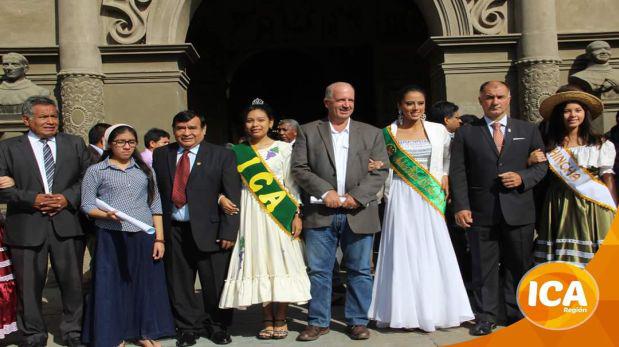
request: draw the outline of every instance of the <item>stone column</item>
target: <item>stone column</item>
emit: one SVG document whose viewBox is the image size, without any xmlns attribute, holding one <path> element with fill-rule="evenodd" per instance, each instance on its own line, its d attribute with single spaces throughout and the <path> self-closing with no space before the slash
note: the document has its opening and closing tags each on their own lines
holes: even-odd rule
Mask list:
<svg viewBox="0 0 619 347">
<path fill-rule="evenodd" d="M 522 34 L 519 45 L 519 58 L 516 63 L 519 73 L 519 89 L 521 118 L 533 122 L 542 121 L 538 109 L 541 102 L 545 97 L 554 94 L 559 85 L 559 66 L 560 60 L 558 49 L 555 4 L 555 0 L 520 0 L 516 2 L 518 23 Z"/>
<path fill-rule="evenodd" d="M 86 138 L 90 127 L 104 119 L 103 86 L 103 79 L 101 55 L 98 46 L 100 34 L 99 2 L 90 0 L 58 0 L 60 72 L 59 71 L 63 127 L 66 132 L 78 135 Z"/>
</svg>

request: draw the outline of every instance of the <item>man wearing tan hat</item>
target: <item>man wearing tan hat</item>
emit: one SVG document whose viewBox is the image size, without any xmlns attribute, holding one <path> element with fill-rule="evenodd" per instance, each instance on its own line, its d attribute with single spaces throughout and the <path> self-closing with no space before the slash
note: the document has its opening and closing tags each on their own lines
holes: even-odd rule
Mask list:
<svg viewBox="0 0 619 347">
<path fill-rule="evenodd" d="M 532 252 L 534 237 L 535 208 L 532 188 L 546 175 L 547 163 L 543 162 L 528 166 L 526 161 L 532 151 L 543 148 L 542 137 L 534 124 L 512 118 L 508 114 L 511 97 L 509 87 L 502 81 L 489 81 L 480 86 L 479 100 L 484 112 L 484 117 L 470 124 L 462 126 L 457 132 L 451 146 L 450 183 L 456 223 L 465 229 L 470 246 L 472 261 L 473 306 L 476 312 L 476 325 L 469 331 L 473 335 L 487 335 L 495 328 L 500 310 L 499 293 L 504 293 L 505 310 L 508 324 L 523 318 L 517 305 L 515 292 L 520 279 L 532 264 Z M 500 274 L 503 274 L 503 288 L 500 288 Z"/>
</svg>

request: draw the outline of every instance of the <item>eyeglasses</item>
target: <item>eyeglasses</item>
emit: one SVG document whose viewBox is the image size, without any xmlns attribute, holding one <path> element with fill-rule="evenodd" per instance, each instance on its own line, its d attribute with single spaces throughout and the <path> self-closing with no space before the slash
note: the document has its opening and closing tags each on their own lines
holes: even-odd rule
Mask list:
<svg viewBox="0 0 619 347">
<path fill-rule="evenodd" d="M 117 140 L 112 142 L 115 146 L 119 147 L 123 147 L 128 144 L 130 147 L 134 147 L 137 145 L 137 141 L 135 140 Z"/>
</svg>

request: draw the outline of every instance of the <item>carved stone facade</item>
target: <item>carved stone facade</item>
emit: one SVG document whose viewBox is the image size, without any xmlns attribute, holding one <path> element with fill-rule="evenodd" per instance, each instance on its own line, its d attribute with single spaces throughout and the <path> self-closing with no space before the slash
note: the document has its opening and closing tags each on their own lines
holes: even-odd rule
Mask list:
<svg viewBox="0 0 619 347">
<path fill-rule="evenodd" d="M 285 0 L 237 0 L 230 2 L 199 0 L 0 0 L 0 31 L 12 34 L 0 36 L 0 54 L 16 50 L 31 59 L 31 79 L 46 88 L 61 102 L 66 130 L 84 135 L 91 124 L 104 118 L 107 123 L 130 121 L 142 132 L 153 126 L 169 129 L 169 116 L 189 106 L 218 119 L 232 119 L 226 123 L 215 123 L 212 130 L 236 127 L 232 105 L 240 104 L 231 97 L 236 76 L 248 76 L 238 84 L 248 87 L 247 81 L 255 80 L 258 88 L 265 78 L 256 78 L 241 67 L 253 65 L 253 72 L 271 63 L 273 71 L 291 71 L 301 86 L 299 72 L 305 72 L 311 82 L 318 65 L 326 78 L 359 78 L 361 96 L 358 111 L 368 110 L 377 126 L 393 115 L 393 91 L 405 83 L 419 83 L 430 90 L 429 102 L 445 99 L 456 103 L 464 113 L 481 114 L 477 99 L 479 84 L 490 79 L 506 80 L 511 86 L 514 97 L 511 112 L 533 121 L 540 120 L 536 110 L 541 98 L 567 82 L 568 76 L 584 68 L 581 55 L 586 45 L 595 40 L 607 40 L 613 54 L 609 64 L 615 70 L 619 69 L 619 9 L 616 0 L 543 0 L 381 0 L 360 4 L 354 0 L 321 1 Z M 315 105 L 323 112 L 321 103 L 309 94 L 297 93 L 295 87 L 282 90 L 298 109 L 305 102 Z M 290 57 L 291 64 L 276 64 L 268 60 L 256 62 L 261 55 L 272 57 Z M 225 129 L 221 134 L 209 133 L 213 142 L 226 141 Z M 354 71 L 340 72 L 352 62 L 366 75 Z M 606 130 L 615 120 L 606 113 L 602 126 Z M 320 81 L 306 90 L 319 90 Z M 324 55 L 336 59 L 328 61 L 320 60 Z"/>
<path fill-rule="evenodd" d="M 103 83 L 102 76 L 78 74 L 66 74 L 60 76 L 61 80 L 61 86 L 60 91 L 63 120 L 62 118 L 64 131 L 87 138 L 89 129 L 95 124 L 102 121 L 104 117 Z"/>
<path fill-rule="evenodd" d="M 102 5 L 102 11 L 109 14 L 111 18 L 106 24 L 104 28 L 108 36 L 109 43 L 122 44 L 134 44 L 145 43 L 145 39 L 147 30 L 147 22 L 149 13 L 149 9 L 152 0 L 103 0 Z"/>
<path fill-rule="evenodd" d="M 539 107 L 542 101 L 547 97 L 554 94 L 560 84 L 559 61 L 527 60 L 522 60 L 517 63 L 519 74 L 520 112 L 521 118 L 530 122 L 539 123 L 542 119 L 539 113 Z"/>
<path fill-rule="evenodd" d="M 507 15 L 508 4 L 507 0 L 466 0 L 466 2 L 474 34 L 491 35 L 496 35 L 507 34 L 508 30 L 508 13 Z"/>
</svg>

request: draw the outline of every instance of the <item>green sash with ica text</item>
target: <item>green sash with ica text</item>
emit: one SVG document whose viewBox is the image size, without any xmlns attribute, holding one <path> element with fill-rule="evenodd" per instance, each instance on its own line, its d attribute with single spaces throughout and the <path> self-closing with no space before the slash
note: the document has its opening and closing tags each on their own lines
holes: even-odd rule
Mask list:
<svg viewBox="0 0 619 347">
<path fill-rule="evenodd" d="M 408 185 L 417 192 L 432 206 L 442 215 L 444 215 L 446 206 L 446 195 L 439 182 L 421 165 L 403 149 L 399 145 L 389 126 L 383 129 L 383 132 L 392 170 Z"/>
<path fill-rule="evenodd" d="M 300 204 L 284 188 L 275 175 L 271 172 L 266 163 L 250 144 L 237 144 L 232 149 L 236 156 L 237 169 L 241 176 L 243 183 L 254 196 L 264 211 L 279 225 L 282 230 L 291 235 L 292 233 L 292 222 Z"/>
</svg>

